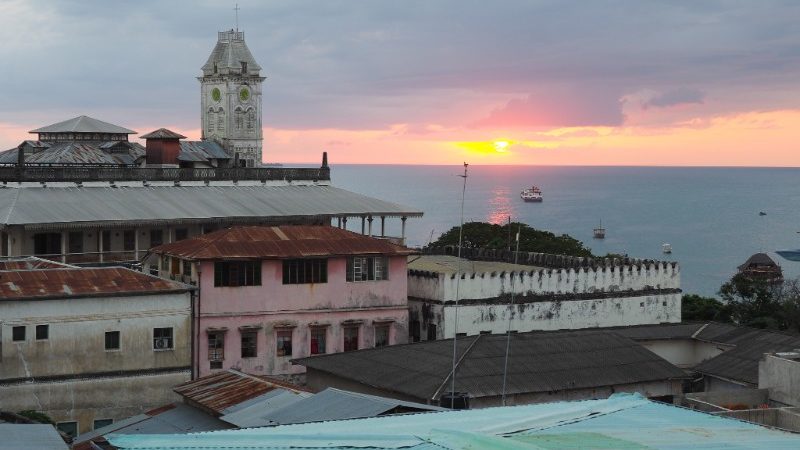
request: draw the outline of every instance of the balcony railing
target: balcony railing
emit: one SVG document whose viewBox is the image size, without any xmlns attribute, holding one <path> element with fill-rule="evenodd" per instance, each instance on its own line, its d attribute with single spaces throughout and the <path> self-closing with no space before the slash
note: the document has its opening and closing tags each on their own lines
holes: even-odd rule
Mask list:
<svg viewBox="0 0 800 450">
<path fill-rule="evenodd" d="M 26 164 L 21 168 L 17 165 L 0 165 L 0 182 L 68 182 L 169 181 L 330 181 L 330 168 L 326 166 L 315 168 L 296 168 L 274 167 L 252 168 L 175 168 L 153 167 L 135 167 L 125 166 L 111 167 L 92 165 L 48 165 Z"/>
</svg>

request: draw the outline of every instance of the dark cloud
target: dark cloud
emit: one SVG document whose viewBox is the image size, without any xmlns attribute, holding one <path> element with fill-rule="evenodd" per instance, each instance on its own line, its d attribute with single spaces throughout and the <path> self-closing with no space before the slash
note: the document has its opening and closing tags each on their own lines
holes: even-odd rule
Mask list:
<svg viewBox="0 0 800 450">
<path fill-rule="evenodd" d="M 796 85 L 800 70 L 800 26 L 800 2 L 676 1 L 672 2 L 608 1 L 505 0 L 501 3 L 463 0 L 353 1 L 345 0 L 240 0 L 240 24 L 266 78 L 264 93 L 264 124 L 275 128 L 384 128 L 392 124 L 435 123 L 446 126 L 503 121 L 523 125 L 554 122 L 536 115 L 542 104 L 563 124 L 615 124 L 622 119 L 618 98 L 647 88 L 667 95 L 674 86 L 691 86 L 721 103 L 705 107 L 737 110 L 795 107 L 800 98 Z M 217 31 L 234 26 L 233 2 L 197 1 L 3 0 L 0 4 L 0 60 L 4 61 L 0 122 L 49 123 L 79 114 L 90 114 L 125 125 L 150 122 L 187 128 L 198 126 L 199 84 L 195 78 L 215 43 Z M 488 109 L 508 103 L 487 117 Z"/>
<path fill-rule="evenodd" d="M 641 107 L 645 109 L 652 108 L 662 108 L 690 104 L 703 104 L 706 95 L 700 90 L 689 88 L 680 88 L 656 94 L 645 100 L 641 101 Z"/>
</svg>

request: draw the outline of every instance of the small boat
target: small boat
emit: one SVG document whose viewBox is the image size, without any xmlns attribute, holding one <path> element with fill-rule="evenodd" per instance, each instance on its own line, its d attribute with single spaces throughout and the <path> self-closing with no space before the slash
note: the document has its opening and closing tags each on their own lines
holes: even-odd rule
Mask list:
<svg viewBox="0 0 800 450">
<path fill-rule="evenodd" d="M 604 239 L 606 230 L 602 226 L 602 222 L 601 220 L 599 226 L 593 229 L 593 237 L 596 239 Z"/>
<path fill-rule="evenodd" d="M 759 216 L 765 216 L 767 215 L 766 212 L 762 211 L 760 211 L 759 214 Z"/>
<path fill-rule="evenodd" d="M 800 262 L 800 249 L 795 250 L 779 250 L 775 252 L 785 259 L 791 261 L 796 262 Z"/>
<path fill-rule="evenodd" d="M 526 202 L 541 202 L 543 201 L 541 189 L 536 186 L 531 186 L 533 187 L 525 189 L 521 192 L 520 197 Z"/>
<path fill-rule="evenodd" d="M 672 253 L 672 249 L 671 244 L 667 243 L 663 243 L 665 244 L 662 244 L 662 252 L 665 254 L 670 254 Z"/>
</svg>

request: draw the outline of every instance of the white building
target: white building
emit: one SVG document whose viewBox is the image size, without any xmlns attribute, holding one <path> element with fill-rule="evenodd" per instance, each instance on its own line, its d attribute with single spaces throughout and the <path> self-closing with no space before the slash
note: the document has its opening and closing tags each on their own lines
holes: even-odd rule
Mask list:
<svg viewBox="0 0 800 450">
<path fill-rule="evenodd" d="M 33 410 L 45 413 L 58 423 L 60 428 L 75 435 L 176 400 L 171 387 L 190 378 L 192 290 L 190 286 L 117 267 L 97 268 L 79 268 L 34 258 L 0 260 L 0 410 L 14 411 Z"/>
<path fill-rule="evenodd" d="M 450 338 L 457 334 L 470 335 L 541 330 L 572 329 L 681 322 L 680 269 L 676 263 L 649 261 L 592 261 L 581 258 L 528 253 L 519 258 L 522 264 L 508 264 L 508 254 L 481 254 L 465 251 L 466 255 L 481 259 L 461 259 L 448 255 L 426 255 L 410 258 L 408 282 L 410 332 L 412 341 Z M 456 331 L 456 310 L 458 315 L 458 327 Z"/>
</svg>

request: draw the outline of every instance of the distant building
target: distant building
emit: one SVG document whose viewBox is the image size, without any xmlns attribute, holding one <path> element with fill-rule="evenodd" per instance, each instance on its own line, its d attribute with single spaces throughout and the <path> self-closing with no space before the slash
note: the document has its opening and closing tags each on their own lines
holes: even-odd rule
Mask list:
<svg viewBox="0 0 800 450">
<path fill-rule="evenodd" d="M 535 253 L 520 253 L 517 265 L 512 252 L 485 251 L 481 249 L 462 249 L 463 258 L 459 260 L 452 249 L 433 249 L 432 253 L 413 258 L 409 264 L 408 280 L 411 337 L 413 341 L 450 338 L 457 334 L 502 333 L 509 329 L 521 332 L 540 330 L 572 329 L 681 322 L 680 268 L 676 263 L 638 260 L 601 260 Z M 456 331 L 456 310 L 459 317 Z"/>
<path fill-rule="evenodd" d="M 305 368 L 291 365 L 290 359 L 309 355 L 334 353 L 406 342 L 408 334 L 406 259 L 413 251 L 384 239 L 379 239 L 328 226 L 298 226 L 235 227 L 156 247 L 144 261 L 145 268 L 166 277 L 171 277 L 195 284 L 200 288 L 197 331 L 197 373 L 202 376 L 217 370 L 235 368 L 252 374 L 285 375 L 303 373 Z"/>
<path fill-rule="evenodd" d="M 470 408 L 480 408 L 501 405 L 504 383 L 506 387 L 506 405 L 515 405 L 570 400 L 605 398 L 616 392 L 638 392 L 648 397 L 669 401 L 682 393 L 682 385 L 687 376 L 685 372 L 631 340 L 612 331 L 600 330 L 580 330 L 576 331 L 511 333 L 507 375 L 504 382 L 506 335 L 485 335 L 469 336 L 458 339 L 455 372 L 455 390 L 468 396 Z M 442 405 L 441 397 L 451 391 L 453 350 L 453 340 L 439 340 L 338 354 L 303 358 L 294 361 L 306 367 L 307 384 L 313 388 L 332 387 L 416 402 Z"/>
<path fill-rule="evenodd" d="M 163 404 L 174 398 L 171 387 L 189 378 L 191 361 L 191 287 L 123 268 L 79 268 L 34 258 L 0 260 L 0 409 L 14 411 L 35 410 L 46 414 L 58 423 L 59 428 L 75 435 Z"/>
<path fill-rule="evenodd" d="M 753 255 L 744 263 L 738 267 L 739 273 L 751 280 L 757 281 L 761 281 L 769 283 L 780 283 L 784 280 L 782 269 L 770 256 L 765 253 L 758 253 Z"/>
</svg>

